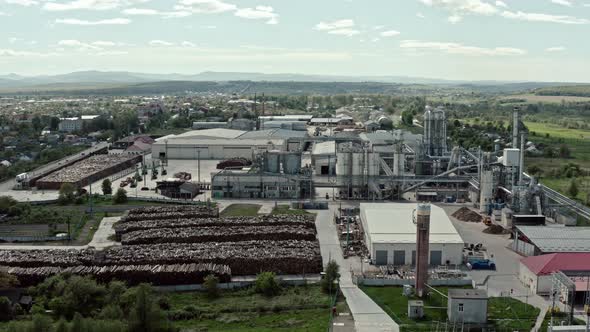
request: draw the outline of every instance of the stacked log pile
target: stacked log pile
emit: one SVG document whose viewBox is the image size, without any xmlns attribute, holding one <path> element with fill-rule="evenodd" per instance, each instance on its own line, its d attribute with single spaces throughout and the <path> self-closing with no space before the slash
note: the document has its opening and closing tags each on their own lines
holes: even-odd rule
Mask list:
<svg viewBox="0 0 590 332">
<path fill-rule="evenodd" d="M 127 245 L 110 248 L 104 251 L 98 251 L 94 249 L 72 250 L 0 250 L 0 266 L 35 268 L 40 267 L 110 266 L 161 265 L 196 264 L 213 264 L 229 266 L 233 275 L 253 275 L 263 271 L 270 271 L 279 274 L 287 274 L 318 273 L 322 271 L 322 263 L 318 240 L 308 241 L 289 240 L 281 241 L 264 240 L 262 241 L 214 242 L 182 244 L 168 243 L 144 245 Z"/>
<path fill-rule="evenodd" d="M 126 216 L 121 219 L 120 223 L 125 223 L 135 221 L 155 220 L 176 219 L 199 218 L 214 217 L 218 216 L 218 208 L 209 207 L 202 205 L 174 205 L 172 206 L 167 206 L 149 207 L 133 209 L 128 212 Z"/>
<path fill-rule="evenodd" d="M 143 220 L 130 221 L 119 223 L 115 226 L 115 232 L 118 240 L 121 241 L 122 234 L 143 230 L 169 228 L 167 229 L 178 228 L 203 227 L 214 226 L 286 226 L 297 225 L 311 229 L 315 232 L 314 216 L 304 215 L 278 215 L 276 216 L 242 217 L 211 218 L 179 219 Z"/>
<path fill-rule="evenodd" d="M 315 229 L 308 228 L 304 226 L 297 225 L 267 226 L 261 226 L 250 224 L 238 224 L 232 225 L 227 222 L 220 226 L 191 227 L 185 228 L 165 228 L 141 230 L 127 233 L 122 236 L 121 244 L 126 245 L 160 243 L 184 243 L 207 242 L 233 242 L 251 240 L 301 240 L 312 241 L 316 239 L 315 234 Z"/>
<path fill-rule="evenodd" d="M 102 261 L 93 263 L 97 265 L 124 265 L 137 264 L 141 265 L 162 264 L 209 263 L 224 265 L 231 267 L 232 275 L 254 275 L 263 271 L 268 271 L 280 274 L 289 274 L 318 273 L 322 271 L 322 262 L 318 240 L 308 241 L 286 240 L 288 241 L 252 241 L 230 242 L 216 242 L 181 244 L 168 243 L 148 245 L 129 245 L 109 248 L 105 253 Z"/>
<path fill-rule="evenodd" d="M 198 284 L 202 283 L 207 275 L 213 274 L 219 278 L 220 282 L 229 282 L 231 278 L 231 271 L 227 265 L 219 265 L 207 263 L 199 264 L 192 263 L 190 264 L 160 265 L 137 265 L 115 266 L 84 266 L 62 267 L 54 266 L 32 267 L 10 267 L 4 270 L 8 273 L 17 277 L 21 287 L 26 287 L 38 284 L 47 278 L 51 276 L 63 273 L 67 273 L 85 276 L 92 276 L 98 281 L 107 283 L 113 280 L 124 280 L 130 285 L 136 285 L 140 283 L 150 283 L 157 285 Z"/>
</svg>

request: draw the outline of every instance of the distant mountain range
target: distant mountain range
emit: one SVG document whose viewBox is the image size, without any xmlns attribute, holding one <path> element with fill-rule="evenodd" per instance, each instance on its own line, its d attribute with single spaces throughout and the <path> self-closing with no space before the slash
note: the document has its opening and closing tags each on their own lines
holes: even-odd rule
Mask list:
<svg viewBox="0 0 590 332">
<path fill-rule="evenodd" d="M 126 84 L 171 81 L 215 81 L 219 82 L 236 81 L 303 82 L 370 82 L 412 84 L 475 85 L 529 84 L 534 82 L 484 81 L 468 81 L 399 76 L 347 76 L 327 75 L 283 74 L 274 74 L 238 72 L 213 72 L 209 71 L 196 74 L 155 74 L 119 71 L 81 71 L 57 75 L 23 76 L 15 74 L 0 75 L 0 88 L 15 88 L 42 85 L 55 84 L 95 83 L 112 84 Z M 556 85 L 556 83 L 541 82 L 533 84 L 538 87 Z"/>
</svg>

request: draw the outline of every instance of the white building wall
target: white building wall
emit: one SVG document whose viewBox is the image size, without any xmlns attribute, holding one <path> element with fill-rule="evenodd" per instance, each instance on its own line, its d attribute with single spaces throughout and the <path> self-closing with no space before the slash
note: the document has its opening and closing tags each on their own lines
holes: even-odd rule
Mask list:
<svg viewBox="0 0 590 332">
<path fill-rule="evenodd" d="M 416 243 L 387 243 L 389 244 L 379 243 L 370 244 L 368 240 L 368 247 L 371 253 L 372 259 L 374 260 L 376 256 L 376 251 L 382 251 L 384 250 L 388 252 L 388 264 L 394 264 L 394 251 L 405 251 L 405 265 L 412 265 L 412 252 L 416 250 Z M 442 251 L 442 264 L 446 264 L 447 259 L 451 265 L 462 265 L 462 256 L 463 244 L 430 244 L 430 251 Z"/>
<path fill-rule="evenodd" d="M 526 287 L 530 289 L 532 293 L 537 294 L 538 292 L 538 288 L 540 280 L 539 281 L 540 278 L 535 274 L 531 271 L 529 269 L 525 264 L 520 263 L 519 272 L 519 279 L 525 286 Z M 550 289 L 550 284 L 549 287 Z"/>
</svg>

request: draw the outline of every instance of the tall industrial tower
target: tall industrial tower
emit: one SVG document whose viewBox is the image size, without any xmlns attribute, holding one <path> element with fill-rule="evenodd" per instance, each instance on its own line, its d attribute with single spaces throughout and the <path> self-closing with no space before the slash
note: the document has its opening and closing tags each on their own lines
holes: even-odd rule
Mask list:
<svg viewBox="0 0 590 332">
<path fill-rule="evenodd" d="M 430 106 L 426 106 L 426 110 L 424 114 L 424 142 L 426 149 L 426 155 L 431 156 L 444 156 L 447 152 L 447 127 L 445 111 L 441 106 L 433 110 Z"/>
<path fill-rule="evenodd" d="M 416 218 L 415 222 L 417 227 L 416 256 L 416 267 L 415 286 L 417 297 L 423 297 L 428 278 L 429 241 L 430 219 L 431 209 L 430 204 L 418 204 L 416 212 Z"/>
</svg>

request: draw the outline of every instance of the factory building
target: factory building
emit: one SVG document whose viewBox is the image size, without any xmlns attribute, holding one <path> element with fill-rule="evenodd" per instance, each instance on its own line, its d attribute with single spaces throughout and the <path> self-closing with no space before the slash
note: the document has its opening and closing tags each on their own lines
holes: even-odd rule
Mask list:
<svg viewBox="0 0 590 332">
<path fill-rule="evenodd" d="M 424 140 L 426 155 L 431 156 L 443 156 L 448 152 L 447 143 L 447 130 L 446 117 L 444 109 L 440 107 L 433 110 L 428 105 L 424 114 Z"/>
<path fill-rule="evenodd" d="M 259 116 L 258 119 L 259 124 L 259 128 L 263 129 L 267 128 L 266 127 L 265 123 L 270 121 L 293 122 L 295 121 L 304 123 L 305 124 L 309 123 L 313 117 L 313 115 L 309 115 L 303 114 L 305 115 L 293 115 L 271 116 Z"/>
<path fill-rule="evenodd" d="M 528 226 L 515 226 L 513 231 L 514 239 L 512 246 L 513 250 L 525 256 L 533 256 L 554 253 L 590 252 L 590 227 Z"/>
<path fill-rule="evenodd" d="M 552 274 L 556 272 L 560 271 L 572 279 L 575 284 L 577 292 L 584 292 L 588 290 L 588 284 L 587 280 L 577 280 L 580 279 L 587 279 L 590 274 L 590 253 L 586 252 L 578 253 L 558 253 L 536 256 L 532 256 L 523 258 L 520 263 L 519 274 L 519 280 L 535 294 L 549 294 L 552 288 Z"/>
<path fill-rule="evenodd" d="M 272 136 L 267 133 L 253 132 L 247 132 L 239 130 L 227 129 L 217 129 L 199 130 L 187 132 L 180 135 L 171 135 L 158 141 L 152 145 L 152 155 L 157 158 L 178 159 L 208 159 L 219 160 L 242 157 L 252 160 L 257 153 L 273 150 L 286 150 L 288 146 L 288 141 L 277 136 Z M 260 136 L 253 136 L 249 133 L 256 133 Z M 246 132 L 251 136 L 243 136 Z"/>
<path fill-rule="evenodd" d="M 312 190 L 310 177 L 304 177 L 296 175 L 276 173 L 265 173 L 251 172 L 251 170 L 226 170 L 211 175 L 212 183 L 212 198 L 256 198 L 279 199 L 301 199 L 309 197 L 310 190 Z"/>
<path fill-rule="evenodd" d="M 413 213 L 416 208 L 416 204 L 406 203 L 360 203 L 360 216 L 365 235 L 365 240 L 373 263 L 377 265 L 415 265 L 416 259 L 416 226 L 413 222 Z M 462 263 L 462 253 L 464 242 L 443 209 L 432 205 L 430 219 L 429 250 L 429 265 L 433 266 L 444 265 L 458 265 Z"/>
<path fill-rule="evenodd" d="M 313 147 L 312 152 L 312 165 L 314 169 L 316 175 L 335 175 L 336 159 L 336 141 L 326 141 L 324 142 L 316 142 Z"/>
</svg>

